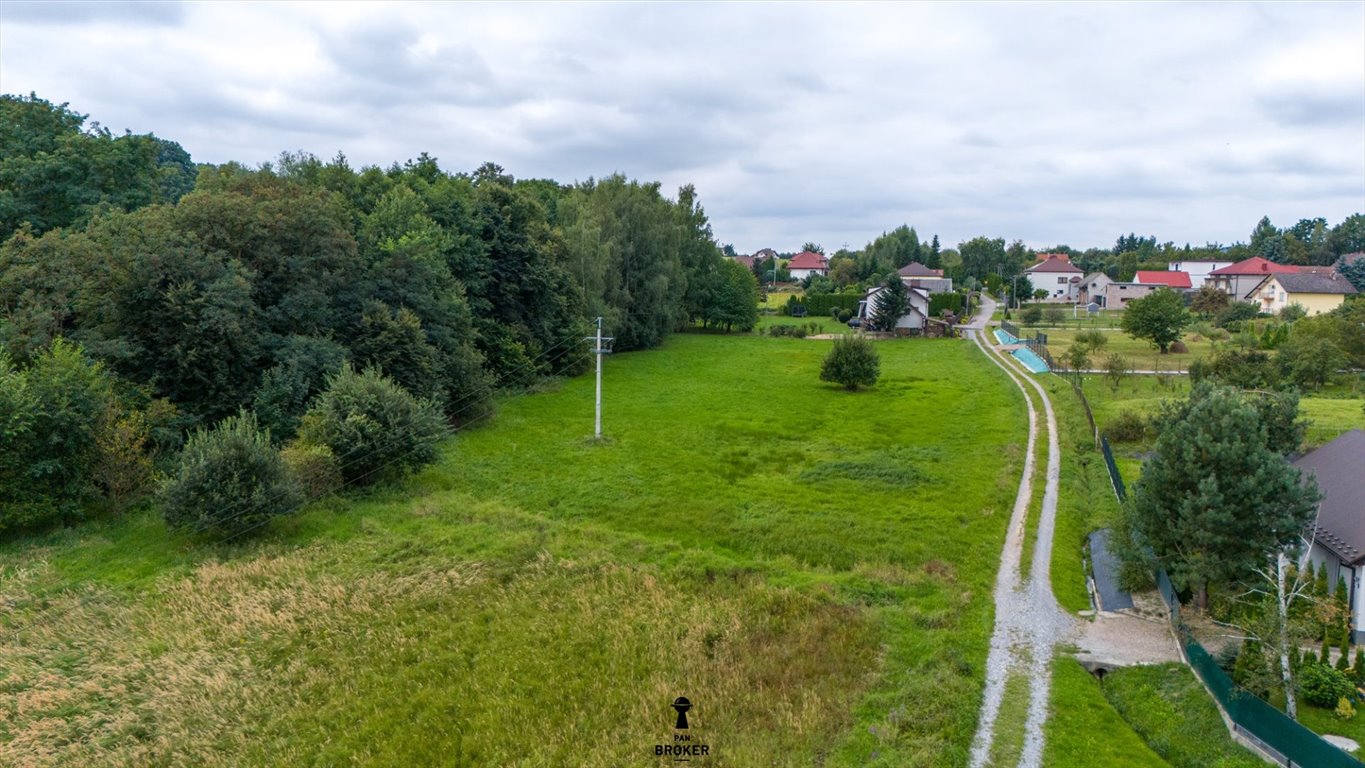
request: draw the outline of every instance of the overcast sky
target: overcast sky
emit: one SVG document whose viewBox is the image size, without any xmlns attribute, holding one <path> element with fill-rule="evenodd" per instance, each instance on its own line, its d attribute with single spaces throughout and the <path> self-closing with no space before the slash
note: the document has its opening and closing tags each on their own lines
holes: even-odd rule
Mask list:
<svg viewBox="0 0 1365 768">
<path fill-rule="evenodd" d="M 662 182 L 671 196 L 684 183 L 695 183 L 719 240 L 747 253 L 766 246 L 791 251 L 807 240 L 854 248 L 904 222 L 950 246 L 977 234 L 1023 240 L 1031 245 L 1111 246 L 1119 234 L 1134 231 L 1177 243 L 1245 240 L 1262 214 L 1282 227 L 1319 214 L 1333 224 L 1365 207 L 1365 3 L 1211 4 L 620 4 L 39 3 L 0 1 L 0 90 L 63 102 L 113 130 L 155 134 L 180 142 L 197 161 L 257 164 L 299 148 L 327 159 L 342 150 L 355 166 L 403 161 L 426 150 L 448 170 L 469 171 L 491 159 L 519 178 L 549 177 L 568 182 L 615 173 Z"/>
</svg>

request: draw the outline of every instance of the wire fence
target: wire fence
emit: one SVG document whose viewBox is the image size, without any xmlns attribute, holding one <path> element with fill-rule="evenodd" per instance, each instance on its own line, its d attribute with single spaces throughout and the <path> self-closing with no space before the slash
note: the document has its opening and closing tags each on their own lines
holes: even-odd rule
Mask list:
<svg viewBox="0 0 1365 768">
<path fill-rule="evenodd" d="M 1364 768 L 1365 764 L 1325 741 L 1320 736 L 1253 694 L 1236 685 L 1210 654 L 1194 637 L 1182 618 L 1180 597 L 1165 570 L 1159 567 L 1155 573 L 1158 590 L 1170 613 L 1171 623 L 1182 646 L 1188 664 L 1226 714 L 1237 734 L 1260 748 L 1262 752 L 1287 768 Z M 1126 491 L 1107 439 L 1101 437 L 1102 450 L 1120 503 L 1126 496 Z"/>
</svg>

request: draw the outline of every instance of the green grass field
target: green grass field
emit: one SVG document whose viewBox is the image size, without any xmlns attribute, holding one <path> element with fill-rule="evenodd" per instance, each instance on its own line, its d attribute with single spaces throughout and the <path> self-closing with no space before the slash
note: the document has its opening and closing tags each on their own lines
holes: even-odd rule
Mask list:
<svg viewBox="0 0 1365 768">
<path fill-rule="evenodd" d="M 1146 341 L 1136 339 L 1118 330 L 1105 331 L 1106 345 L 1097 353 L 1091 353 L 1090 369 L 1104 369 L 1104 359 L 1114 352 L 1127 358 L 1130 368 L 1139 370 L 1187 371 L 1193 361 L 1210 353 L 1214 347 L 1211 341 L 1186 334 L 1182 341 L 1188 348 L 1187 352 L 1169 352 L 1163 356 L 1156 347 Z M 1073 343 L 1078 332 L 1075 328 L 1051 329 L 1043 327 L 1031 328 L 1024 327 L 1024 332 L 1040 331 L 1048 335 L 1048 350 L 1059 362 Z"/>
<path fill-rule="evenodd" d="M 440 462 L 412 479 L 356 497 L 318 502 L 250 544 L 214 547 L 169 534 L 150 511 L 0 546 L 0 765 L 654 765 L 654 746 L 670 739 L 674 696 L 692 698 L 693 733 L 723 765 L 944 766 L 964 764 L 977 714 L 992 615 L 990 592 L 1022 458 L 1025 419 L 1013 386 L 965 340 L 879 342 L 884 378 L 875 390 L 849 394 L 817 382 L 817 370 L 829 342 L 684 333 L 656 351 L 615 356 L 606 362 L 605 443 L 591 442 L 593 385 L 589 376 L 504 401 L 495 422 L 449 441 Z"/>
</svg>

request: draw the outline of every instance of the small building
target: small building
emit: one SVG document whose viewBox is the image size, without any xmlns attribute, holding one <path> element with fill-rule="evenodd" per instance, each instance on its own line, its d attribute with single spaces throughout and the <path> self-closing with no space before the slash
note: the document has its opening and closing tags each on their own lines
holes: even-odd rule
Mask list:
<svg viewBox="0 0 1365 768">
<path fill-rule="evenodd" d="M 1365 643 L 1365 432 L 1356 428 L 1293 462 L 1306 478 L 1313 476 L 1323 497 L 1316 516 L 1308 532 L 1312 542 L 1306 557 L 1317 569 L 1326 566 L 1328 583 L 1336 588 L 1341 580 L 1345 580 L 1351 615 L 1352 641 L 1357 644 Z"/>
<path fill-rule="evenodd" d="M 1034 289 L 1048 291 L 1047 301 L 1073 303 L 1078 299 L 1081 281 L 1084 275 L 1083 271 L 1073 265 L 1065 254 L 1048 254 L 1047 258 L 1025 270 Z"/>
<path fill-rule="evenodd" d="M 1107 286 L 1114 282 L 1105 272 L 1096 272 L 1083 277 L 1079 288 L 1077 302 L 1086 304 L 1093 303 L 1104 306 L 1105 293 Z"/>
<path fill-rule="evenodd" d="M 1169 263 L 1168 270 L 1184 272 L 1189 275 L 1191 283 L 1190 289 L 1197 291 L 1204 285 L 1210 273 L 1216 270 L 1231 266 L 1235 263 L 1231 261 L 1201 260 L 1190 260 L 1186 261 L 1174 261 Z"/>
<path fill-rule="evenodd" d="M 803 251 L 792 258 L 787 265 L 792 281 L 799 281 L 814 275 L 824 276 L 828 274 L 828 259 L 821 254 L 809 251 Z"/>
<path fill-rule="evenodd" d="M 1145 297 L 1158 290 L 1168 286 L 1133 282 L 1115 282 L 1110 283 L 1105 287 L 1104 300 L 1095 302 L 1107 309 L 1124 309 L 1133 300 Z"/>
<path fill-rule="evenodd" d="M 1138 284 L 1164 286 L 1180 291 L 1189 291 L 1192 286 L 1191 276 L 1183 271 L 1138 270 L 1133 282 Z"/>
<path fill-rule="evenodd" d="M 1335 272 L 1299 272 L 1266 276 L 1245 298 L 1258 305 L 1262 312 L 1275 313 L 1293 304 L 1300 304 L 1311 316 L 1330 311 L 1343 303 L 1346 296 L 1356 294 L 1357 290 L 1348 280 Z"/>
<path fill-rule="evenodd" d="M 952 279 L 945 277 L 943 269 L 931 269 L 919 262 L 912 262 L 896 272 L 909 288 L 925 288 L 930 294 L 951 292 L 953 288 Z"/>
<path fill-rule="evenodd" d="M 1233 300 L 1244 300 L 1248 293 L 1269 275 L 1299 272 L 1298 268 L 1288 265 L 1277 264 L 1261 257 L 1253 257 L 1231 265 L 1211 271 L 1208 275 L 1208 283 L 1230 295 Z"/>
<path fill-rule="evenodd" d="M 906 312 L 896 321 L 895 330 L 896 334 L 917 334 L 923 332 L 929 320 L 929 291 L 923 288 L 912 287 L 907 289 L 907 303 Z M 867 291 L 858 306 L 856 315 L 862 323 L 862 327 L 866 328 L 874 312 L 876 297 L 887 289 L 879 286 Z"/>
</svg>

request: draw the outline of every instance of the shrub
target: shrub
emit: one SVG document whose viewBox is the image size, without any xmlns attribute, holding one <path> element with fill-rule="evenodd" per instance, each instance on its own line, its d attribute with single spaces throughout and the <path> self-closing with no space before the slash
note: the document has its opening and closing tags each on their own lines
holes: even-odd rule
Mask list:
<svg viewBox="0 0 1365 768">
<path fill-rule="evenodd" d="M 392 380 L 372 368 L 358 373 L 348 364 L 329 380 L 329 387 L 319 395 L 302 421 L 299 433 L 302 442 L 329 448 L 339 462 L 344 480 L 349 483 L 370 483 L 389 473 L 401 473 L 433 462 L 437 456 L 436 443 L 448 432 L 438 407 L 430 401 L 416 399 Z"/>
<path fill-rule="evenodd" d="M 1192 381 L 1197 382 L 1209 379 L 1241 388 L 1250 389 L 1275 387 L 1279 380 L 1279 374 L 1274 362 L 1267 353 L 1255 350 L 1222 349 L 1211 355 L 1192 362 L 1189 371 Z"/>
<path fill-rule="evenodd" d="M 1107 345 L 1108 337 L 1106 333 L 1096 330 L 1085 330 L 1077 333 L 1075 339 L 1075 344 L 1083 346 L 1089 350 L 1098 351 L 1102 349 Z"/>
<path fill-rule="evenodd" d="M 121 511 L 151 489 L 155 473 L 153 461 L 149 452 L 150 430 L 146 414 L 142 411 L 128 410 L 111 400 L 107 407 L 95 439 L 96 459 L 92 468 L 92 479 L 115 511 Z"/>
<path fill-rule="evenodd" d="M 164 518 L 171 527 L 226 538 L 237 537 L 260 529 L 274 517 L 291 512 L 304 501 L 299 487 L 276 449 L 251 412 L 243 411 L 239 415 L 225 419 L 210 431 L 198 429 L 185 446 L 173 475 L 161 489 Z"/>
<path fill-rule="evenodd" d="M 1147 438 L 1150 433 L 1151 427 L 1150 421 L 1140 414 L 1132 411 L 1123 411 L 1103 427 L 1102 431 L 1103 435 L 1113 442 L 1138 442 Z"/>
<path fill-rule="evenodd" d="M 317 499 L 333 493 L 340 489 L 343 484 L 340 464 L 332 450 L 326 446 L 314 445 L 295 441 L 281 450 L 281 456 L 307 499 Z"/>
<path fill-rule="evenodd" d="M 1042 320 L 1043 312 L 1042 307 L 1035 305 L 1031 305 L 1020 311 L 1020 319 L 1023 324 L 1030 326 L 1037 325 Z"/>
<path fill-rule="evenodd" d="M 833 347 L 823 363 L 820 375 L 820 380 L 839 384 L 849 391 L 855 391 L 861 386 L 873 386 L 879 377 L 879 356 L 872 343 L 864 338 L 845 336 L 835 340 Z"/>
<path fill-rule="evenodd" d="M 849 309 L 842 309 L 838 311 L 837 318 L 840 323 L 847 323 L 853 316 L 855 310 Z"/>
<path fill-rule="evenodd" d="M 775 325 L 769 328 L 769 335 L 776 337 L 788 337 L 803 338 L 807 336 L 807 329 L 803 326 L 784 324 L 779 325 Z"/>
<path fill-rule="evenodd" d="M 1260 313 L 1258 308 L 1254 303 L 1237 301 L 1230 304 L 1216 315 L 1215 324 L 1219 327 L 1234 331 L 1239 330 L 1242 322 L 1256 318 Z"/>
<path fill-rule="evenodd" d="M 1348 698 L 1344 696 L 1339 699 L 1336 707 L 1334 711 L 1334 716 L 1341 720 L 1349 720 L 1354 718 L 1356 711 Z"/>
<path fill-rule="evenodd" d="M 1339 699 L 1353 694 L 1353 686 L 1345 674 L 1323 663 L 1308 663 L 1300 670 L 1298 681 L 1299 687 L 1305 701 L 1312 705 L 1329 709 L 1335 706 Z"/>
<path fill-rule="evenodd" d="M 0 350 L 0 447 L 0 533 L 19 528 L 31 528 L 84 516 L 84 504 L 97 496 L 92 474 L 99 455 L 97 440 L 113 400 L 112 379 L 102 366 L 85 358 L 80 348 L 59 338 L 33 359 L 32 365 L 23 371 L 14 369 L 7 356 Z"/>
<path fill-rule="evenodd" d="M 1065 320 L 1065 314 L 1061 307 L 1055 306 L 1049 306 L 1044 311 L 1044 318 L 1047 325 L 1052 326 L 1060 325 Z"/>
</svg>

